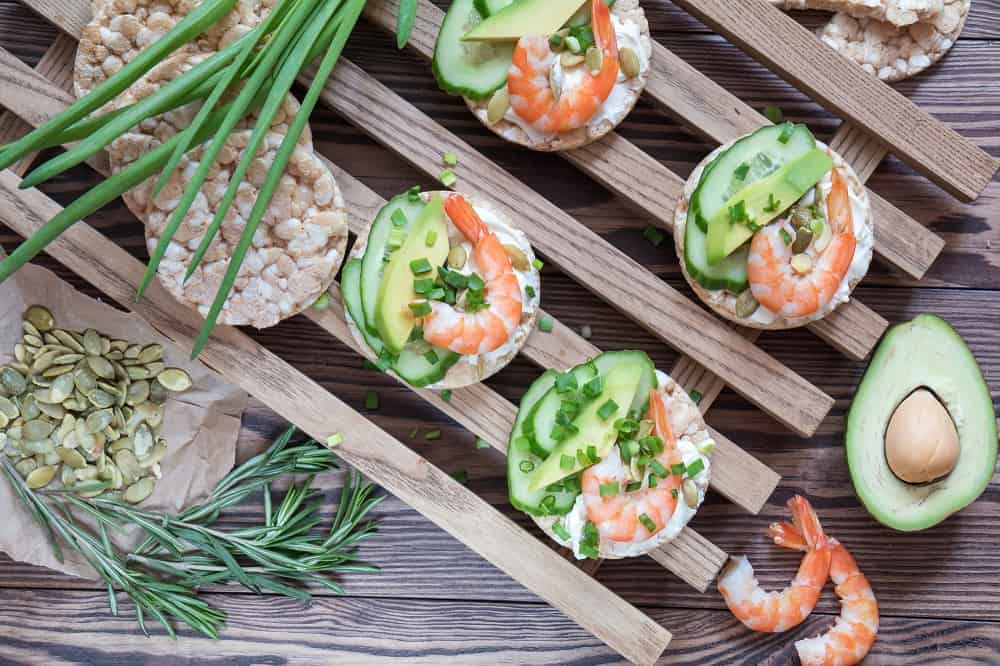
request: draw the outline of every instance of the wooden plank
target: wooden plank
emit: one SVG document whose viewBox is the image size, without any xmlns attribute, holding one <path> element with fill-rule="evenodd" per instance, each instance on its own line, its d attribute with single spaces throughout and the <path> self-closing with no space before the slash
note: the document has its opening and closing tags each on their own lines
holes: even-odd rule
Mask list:
<svg viewBox="0 0 1000 666">
<path fill-rule="evenodd" d="M 804 92 L 845 118 L 864 127 L 868 132 L 879 137 L 896 156 L 962 201 L 975 200 L 1000 168 L 1000 162 L 956 132 L 933 118 L 891 87 L 871 76 L 829 47 L 818 43 L 814 35 L 765 0 L 745 0 L 739 4 L 724 0 L 675 0 L 678 4 Z"/>
<path fill-rule="evenodd" d="M 210 367 L 263 402 L 318 441 L 325 441 L 336 432 L 345 434 L 338 455 L 557 608 L 627 658 L 640 663 L 653 663 L 668 645 L 671 633 L 553 552 L 462 485 L 399 442 L 298 371 L 236 329 L 218 326 L 200 358 Z M 142 264 L 91 227 L 78 223 L 49 246 L 46 252 L 135 313 L 183 349 L 191 348 L 200 327 L 200 317 L 177 302 L 156 282 L 139 304 L 133 299 L 143 271 Z M 29 236 L 62 208 L 38 190 L 17 190 L 20 179 L 7 170 L 0 174 L 0 219 L 24 236 Z"/>
<path fill-rule="evenodd" d="M 768 121 L 654 40 L 651 67 L 646 93 L 699 132 L 722 143 L 757 129 Z M 559 153 L 564 157 L 663 226 L 671 227 L 676 200 L 683 192 L 683 181 L 659 162 L 616 133 L 612 131 L 600 141 L 577 150 Z M 876 236 L 876 252 L 905 272 L 918 279 L 923 276 L 939 254 L 943 244 L 937 236 L 898 210 L 892 209 L 891 217 L 877 218 L 876 224 L 891 227 L 883 237 Z M 436 38 L 444 13 L 428 0 L 420 0 L 417 19 L 410 43 L 418 53 L 428 59 L 432 57 Z M 387 31 L 395 31 L 398 0 L 384 0 L 366 5 L 366 16 Z M 838 334 L 837 339 L 849 337 Z"/>
</svg>

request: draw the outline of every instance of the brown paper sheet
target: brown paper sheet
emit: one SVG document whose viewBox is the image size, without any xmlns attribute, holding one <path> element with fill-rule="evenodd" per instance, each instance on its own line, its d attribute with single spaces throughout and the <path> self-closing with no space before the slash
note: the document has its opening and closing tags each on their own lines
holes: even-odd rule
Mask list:
<svg viewBox="0 0 1000 666">
<path fill-rule="evenodd" d="M 174 513 L 205 498 L 214 485 L 233 468 L 242 415 L 248 399 L 245 392 L 224 382 L 219 376 L 199 363 L 190 361 L 187 355 L 137 317 L 84 295 L 49 270 L 28 264 L 0 286 L 0 367 L 13 359 L 13 347 L 22 337 L 22 315 L 27 307 L 34 304 L 44 305 L 53 313 L 58 327 L 76 330 L 95 329 L 108 336 L 142 344 L 159 343 L 163 345 L 166 366 L 184 368 L 195 381 L 192 389 L 173 398 L 167 403 L 161 436 L 167 440 L 169 453 L 161 463 L 163 476 L 157 483 L 153 495 L 139 506 L 144 509 Z M 12 488 L 6 475 L 0 474 L 0 548 L 13 559 L 84 577 L 95 578 L 95 572 L 75 553 L 64 548 L 65 561 L 61 563 L 55 558 L 50 543 Z M 128 550 L 138 544 L 140 535 L 134 531 L 113 538 L 120 547 Z"/>
</svg>

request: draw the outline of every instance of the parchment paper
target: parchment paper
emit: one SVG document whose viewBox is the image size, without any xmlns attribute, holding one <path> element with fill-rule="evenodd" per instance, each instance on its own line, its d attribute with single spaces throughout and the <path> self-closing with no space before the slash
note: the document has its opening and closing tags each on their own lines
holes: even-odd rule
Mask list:
<svg viewBox="0 0 1000 666">
<path fill-rule="evenodd" d="M 173 513 L 205 498 L 211 489 L 233 466 L 242 413 L 247 403 L 247 393 L 230 385 L 200 363 L 190 361 L 188 355 L 132 314 L 121 311 L 84 295 L 46 269 L 28 264 L 0 286 L 0 366 L 13 361 L 13 347 L 22 337 L 21 324 L 26 307 L 36 304 L 44 305 L 53 313 L 58 327 L 81 331 L 91 327 L 108 336 L 143 345 L 157 342 L 164 346 L 164 363 L 169 367 L 184 368 L 195 382 L 191 390 L 173 395 L 166 405 L 161 436 L 167 440 L 169 452 L 161 463 L 163 477 L 157 481 L 154 493 L 139 507 Z M 6 474 L 0 473 L 0 548 L 14 559 L 85 577 L 95 578 L 96 574 L 78 555 L 63 547 L 65 562 L 59 563 L 45 535 L 12 489 Z M 112 538 L 121 547 L 128 550 L 138 544 L 140 535 L 136 531 Z M 59 488 L 58 478 L 51 485 Z"/>
</svg>

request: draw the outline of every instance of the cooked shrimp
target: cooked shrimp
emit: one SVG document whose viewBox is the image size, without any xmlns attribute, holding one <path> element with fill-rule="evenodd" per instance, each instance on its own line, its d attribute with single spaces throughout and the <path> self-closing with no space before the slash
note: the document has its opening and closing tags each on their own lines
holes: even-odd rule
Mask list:
<svg viewBox="0 0 1000 666">
<path fill-rule="evenodd" d="M 831 562 L 831 551 L 826 546 L 827 540 L 819 521 L 808 501 L 800 496 L 794 496 L 788 503 L 795 524 L 800 530 L 806 551 L 796 576 L 788 587 L 780 592 L 766 592 L 760 588 L 748 559 L 744 557 L 733 558 L 721 577 L 718 587 L 730 611 L 748 628 L 763 632 L 783 632 L 799 624 L 813 611 L 829 573 Z"/>
<path fill-rule="evenodd" d="M 520 117 L 540 130 L 550 132 L 563 132 L 583 127 L 610 95 L 618 77 L 620 67 L 617 40 L 609 9 L 603 0 L 591 0 L 592 24 L 596 48 L 600 49 L 602 58 L 600 70 L 595 74 L 584 64 L 583 81 L 577 86 L 554 95 L 550 81 L 550 74 L 558 55 L 551 50 L 547 37 L 542 35 L 528 35 L 520 39 L 513 55 L 513 63 L 508 74 L 508 88 L 511 106 Z"/>
<path fill-rule="evenodd" d="M 854 258 L 856 243 L 847 181 L 835 167 L 832 172 L 832 188 L 827 198 L 827 224 L 831 225 L 833 239 L 817 259 L 812 259 L 812 269 L 801 275 L 791 265 L 792 253 L 790 247 L 782 237 L 783 224 L 771 224 L 756 232 L 751 242 L 748 264 L 749 287 L 757 301 L 773 313 L 792 318 L 811 315 L 827 305 L 836 293 Z"/>
<path fill-rule="evenodd" d="M 447 215 L 459 230 L 474 245 L 472 255 L 477 269 L 485 283 L 487 308 L 473 312 L 461 312 L 451 305 L 438 301 L 430 302 L 431 312 L 423 319 L 423 338 L 431 344 L 464 355 L 488 353 L 501 347 L 511 336 L 520 323 L 522 314 L 521 288 L 508 256 L 498 237 L 486 225 L 465 198 L 459 194 L 450 194 L 444 204 Z"/>
<path fill-rule="evenodd" d="M 581 478 L 583 495 L 588 517 L 598 530 L 600 537 L 619 542 L 643 542 L 663 529 L 673 514 L 678 501 L 675 494 L 681 485 L 681 476 L 674 474 L 659 479 L 655 487 L 649 488 L 645 482 L 642 488 L 627 493 L 626 487 L 630 480 L 628 470 L 621 458 L 619 449 L 616 445 L 605 460 L 585 470 Z M 654 424 L 654 432 L 663 441 L 663 451 L 655 458 L 668 470 L 672 465 L 682 462 L 670 424 L 666 406 L 660 393 L 654 389 L 650 391 L 649 414 Z M 619 491 L 614 494 L 601 497 L 600 485 L 613 482 L 618 483 Z M 642 519 L 643 514 L 653 522 L 655 530 L 649 530 Z"/>
<path fill-rule="evenodd" d="M 836 586 L 835 590 L 842 603 L 841 613 L 832 629 L 819 636 L 798 641 L 795 644 L 801 663 L 805 666 L 849 666 L 862 660 L 870 651 L 875 641 L 878 628 L 878 606 L 872 590 L 866 578 L 859 570 L 853 557 L 845 547 L 834 539 L 828 539 L 828 547 L 832 552 L 830 575 Z M 775 523 L 769 531 L 775 543 L 785 547 L 804 550 L 808 547 L 801 532 L 796 526 L 786 523 Z"/>
</svg>

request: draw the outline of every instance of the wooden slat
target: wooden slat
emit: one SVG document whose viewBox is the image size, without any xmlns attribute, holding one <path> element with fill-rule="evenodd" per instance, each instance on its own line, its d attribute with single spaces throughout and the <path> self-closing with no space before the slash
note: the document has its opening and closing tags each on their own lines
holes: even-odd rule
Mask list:
<svg viewBox="0 0 1000 666">
<path fill-rule="evenodd" d="M 678 4 L 791 83 L 827 107 L 879 137 L 895 155 L 957 198 L 966 201 L 975 200 L 1000 168 L 1000 161 L 992 157 L 973 143 L 933 118 L 891 87 L 871 76 L 829 47 L 817 42 L 816 37 L 793 19 L 763 0 L 747 0 L 737 3 L 726 0 L 674 0 Z"/>
<path fill-rule="evenodd" d="M 653 51 L 646 94 L 700 133 L 722 144 L 769 123 L 765 118 L 682 60 L 657 42 L 652 41 Z M 600 141 L 580 149 L 560 154 L 664 227 L 672 227 L 674 204 L 683 192 L 683 181 L 659 162 L 616 133 L 612 131 Z M 886 226 L 886 233 L 876 233 L 875 250 L 891 263 L 916 279 L 922 278 L 943 248 L 943 240 L 905 214 L 883 202 L 890 210 L 879 210 L 883 214 L 876 217 L 876 228 Z M 428 59 L 432 58 L 435 41 L 444 13 L 428 0 L 420 0 L 417 20 L 410 43 L 418 53 Z M 366 4 L 366 16 L 388 32 L 395 29 L 398 0 L 383 0 Z M 835 336 L 831 343 L 851 337 L 849 333 Z"/>
<path fill-rule="evenodd" d="M 322 97 L 326 103 L 433 178 L 441 172 L 441 153 L 451 151 L 463 160 L 457 175 L 471 174 L 475 177 L 461 182 L 465 191 L 495 200 L 526 233 L 535 247 L 574 278 L 655 335 L 725 378 L 732 388 L 799 434 L 812 435 L 832 405 L 832 399 L 670 287 L 629 257 L 540 196 L 379 82 L 368 76 L 351 62 L 343 58 L 326 84 Z M 87 8 L 66 1 L 65 12 L 45 16 L 74 37 L 79 35 L 85 25 Z M 27 0 L 28 6 L 37 7 L 36 0 Z M 312 80 L 308 73 L 300 78 L 305 82 Z"/>
<path fill-rule="evenodd" d="M 337 432 L 345 435 L 337 453 L 345 460 L 571 618 L 627 658 L 638 663 L 653 663 L 668 645 L 671 633 L 559 556 L 455 480 L 399 442 L 298 371 L 236 329 L 217 327 L 200 358 L 229 381 L 243 388 L 317 440 L 324 441 Z M 154 283 L 138 305 L 133 298 L 144 269 L 141 263 L 87 224 L 77 224 L 46 248 L 48 253 L 119 303 L 131 310 L 183 349 L 191 349 L 200 327 L 200 318 L 171 297 L 159 283 Z M 20 179 L 9 171 L 0 172 L 0 219 L 23 236 L 30 236 L 62 208 L 38 190 L 17 190 Z"/>
</svg>

